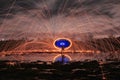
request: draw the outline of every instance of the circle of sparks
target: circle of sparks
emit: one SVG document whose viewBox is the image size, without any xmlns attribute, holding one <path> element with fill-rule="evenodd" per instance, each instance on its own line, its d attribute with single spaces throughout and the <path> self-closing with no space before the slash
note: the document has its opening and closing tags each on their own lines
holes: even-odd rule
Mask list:
<svg viewBox="0 0 120 80">
<path fill-rule="evenodd" d="M 60 49 L 64 48 L 65 49 L 69 49 L 72 45 L 72 41 L 70 39 L 66 38 L 59 38 L 55 40 L 53 44 L 56 49 Z"/>
</svg>

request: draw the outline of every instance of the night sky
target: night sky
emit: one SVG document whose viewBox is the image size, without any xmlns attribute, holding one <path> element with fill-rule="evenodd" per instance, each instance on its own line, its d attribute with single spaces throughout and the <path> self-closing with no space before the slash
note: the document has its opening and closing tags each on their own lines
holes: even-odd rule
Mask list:
<svg viewBox="0 0 120 80">
<path fill-rule="evenodd" d="M 46 33 L 53 37 L 59 36 L 58 35 L 56 34 L 62 34 L 60 36 L 69 35 L 77 34 L 82 35 L 87 35 L 97 37 L 104 37 L 108 36 L 115 35 L 115 36 L 120 35 L 120 0 L 0 0 L 0 39 L 8 39 L 12 38 L 17 39 L 15 38 L 29 37 L 29 35 L 35 35 L 35 33 Z M 37 37 L 39 36 L 34 36 Z"/>
</svg>

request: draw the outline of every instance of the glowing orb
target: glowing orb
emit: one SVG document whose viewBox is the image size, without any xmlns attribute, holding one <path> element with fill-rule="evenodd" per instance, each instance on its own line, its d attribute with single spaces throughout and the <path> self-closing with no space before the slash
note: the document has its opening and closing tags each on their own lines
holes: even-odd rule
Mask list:
<svg viewBox="0 0 120 80">
<path fill-rule="evenodd" d="M 55 48 L 60 49 L 64 48 L 65 49 L 69 49 L 71 47 L 72 43 L 70 39 L 64 38 L 59 38 L 55 40 L 53 45 L 54 45 Z"/>
<path fill-rule="evenodd" d="M 58 54 L 60 55 L 55 56 L 54 60 L 52 61 L 55 62 L 59 62 L 65 64 L 71 61 L 71 57 L 67 55 L 63 54 L 65 55 Z"/>
</svg>

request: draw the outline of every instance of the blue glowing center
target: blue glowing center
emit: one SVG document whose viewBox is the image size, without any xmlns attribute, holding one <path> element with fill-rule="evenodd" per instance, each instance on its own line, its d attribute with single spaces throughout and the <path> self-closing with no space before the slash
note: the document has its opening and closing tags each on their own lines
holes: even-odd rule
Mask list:
<svg viewBox="0 0 120 80">
<path fill-rule="evenodd" d="M 55 46 L 59 48 L 66 48 L 70 46 L 71 44 L 69 40 L 64 39 L 60 39 L 56 41 L 55 42 Z"/>
</svg>

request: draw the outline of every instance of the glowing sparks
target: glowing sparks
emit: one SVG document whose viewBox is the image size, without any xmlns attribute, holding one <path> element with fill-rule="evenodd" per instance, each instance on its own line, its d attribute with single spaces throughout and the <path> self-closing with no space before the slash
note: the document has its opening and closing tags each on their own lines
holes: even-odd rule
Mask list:
<svg viewBox="0 0 120 80">
<path fill-rule="evenodd" d="M 16 65 L 16 62 L 8 62 L 5 64 L 12 66 Z"/>
<path fill-rule="evenodd" d="M 58 39 L 54 40 L 53 45 L 56 49 L 61 50 L 61 48 L 56 46 L 56 42 L 60 40 L 65 40 L 69 42 L 70 42 L 69 47 L 67 44 L 67 48 L 66 46 L 65 49 L 69 49 L 72 45 L 72 41 L 70 39 L 66 38 L 56 38 Z M 64 46 L 66 45 L 65 42 L 62 42 L 59 44 Z"/>
</svg>

